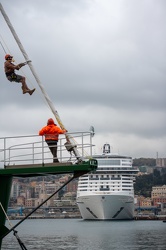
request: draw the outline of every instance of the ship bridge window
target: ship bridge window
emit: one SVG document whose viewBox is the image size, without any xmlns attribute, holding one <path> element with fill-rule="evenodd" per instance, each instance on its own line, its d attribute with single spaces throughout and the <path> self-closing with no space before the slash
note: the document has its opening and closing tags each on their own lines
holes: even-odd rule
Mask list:
<svg viewBox="0 0 166 250">
<path fill-rule="evenodd" d="M 132 166 L 132 164 L 130 163 L 122 163 L 122 166 Z"/>
<path fill-rule="evenodd" d="M 122 162 L 132 163 L 132 160 L 130 159 L 122 159 Z"/>
<path fill-rule="evenodd" d="M 98 165 L 105 165 L 103 166 L 108 165 L 110 166 L 111 165 L 120 165 L 120 160 L 116 159 L 105 159 L 107 160 L 103 159 L 97 159 L 98 163 Z"/>
</svg>

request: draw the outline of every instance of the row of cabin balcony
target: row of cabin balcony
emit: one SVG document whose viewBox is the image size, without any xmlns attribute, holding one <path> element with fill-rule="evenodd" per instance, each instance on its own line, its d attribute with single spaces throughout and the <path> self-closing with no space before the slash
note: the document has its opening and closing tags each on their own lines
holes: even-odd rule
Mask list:
<svg viewBox="0 0 166 250">
<path fill-rule="evenodd" d="M 102 188 L 96 189 L 89 188 L 87 189 L 83 188 L 85 189 L 80 189 L 79 191 L 83 192 L 84 191 L 88 192 L 95 191 L 95 192 L 100 191 L 120 191 L 118 192 L 123 191 L 133 191 L 132 187 L 131 189 L 127 188 L 124 188 L 120 189 L 122 188 L 118 189 L 118 188 L 113 189 L 105 187 Z"/>
<path fill-rule="evenodd" d="M 125 184 L 132 185 L 133 183 L 133 181 L 131 180 L 123 180 L 122 182 L 120 181 L 116 181 L 116 183 L 114 179 L 114 181 L 109 180 L 111 181 L 103 182 L 103 180 L 99 182 L 96 182 L 92 180 L 88 182 L 80 181 L 78 185 L 78 186 L 81 185 L 86 185 L 84 186 L 91 185 L 96 185 L 105 183 L 110 185 L 117 184 Z"/>
<path fill-rule="evenodd" d="M 97 172 L 98 171 L 102 170 L 107 171 L 105 170 L 110 171 L 125 171 L 123 170 L 127 171 L 138 172 L 138 170 L 134 168 L 128 167 L 129 168 L 125 167 L 101 167 L 101 166 L 97 168 Z"/>
<path fill-rule="evenodd" d="M 117 184 L 116 186 L 116 184 L 112 185 L 107 185 L 103 183 L 103 185 L 99 186 L 94 185 L 90 185 L 89 188 L 95 189 L 93 188 L 97 189 L 95 188 L 101 188 L 102 186 L 106 186 L 112 188 L 110 189 L 115 188 L 133 188 L 133 186 L 131 185 L 121 185 Z M 82 186 L 78 186 L 79 191 L 80 190 L 88 187 L 85 185 L 80 185 Z"/>
</svg>

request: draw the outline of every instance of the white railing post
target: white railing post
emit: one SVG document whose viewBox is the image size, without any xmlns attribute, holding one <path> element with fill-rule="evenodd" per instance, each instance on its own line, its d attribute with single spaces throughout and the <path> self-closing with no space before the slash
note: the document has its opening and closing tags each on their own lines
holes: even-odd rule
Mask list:
<svg viewBox="0 0 166 250">
<path fill-rule="evenodd" d="M 6 138 L 4 138 L 4 166 L 6 166 Z"/>
<path fill-rule="evenodd" d="M 11 152 L 11 148 L 9 148 L 9 158 L 8 156 L 9 161 L 8 163 L 10 166 L 10 162 Z"/>
<path fill-rule="evenodd" d="M 32 159 L 34 165 L 34 150 L 35 146 L 33 142 L 32 145 Z"/>
<path fill-rule="evenodd" d="M 92 158 L 92 138 L 93 136 L 91 132 L 90 133 L 90 155 Z"/>
<path fill-rule="evenodd" d="M 44 136 L 42 136 L 42 164 L 44 164 Z"/>
<path fill-rule="evenodd" d="M 60 153 L 60 160 L 62 160 L 62 139 L 60 137 L 60 151 L 59 149 Z M 58 144 L 57 142 L 57 146 L 58 148 Z"/>
<path fill-rule="evenodd" d="M 84 159 L 84 153 L 83 140 L 83 133 L 81 133 L 82 137 L 81 135 L 82 139 L 82 156 Z"/>
</svg>

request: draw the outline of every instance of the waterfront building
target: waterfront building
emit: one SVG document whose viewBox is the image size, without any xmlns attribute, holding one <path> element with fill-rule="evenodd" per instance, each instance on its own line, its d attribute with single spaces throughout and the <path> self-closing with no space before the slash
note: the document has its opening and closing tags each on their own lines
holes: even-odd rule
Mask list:
<svg viewBox="0 0 166 250">
<path fill-rule="evenodd" d="M 18 199 L 17 198 L 20 194 L 20 182 L 19 184 L 18 180 L 14 180 L 12 184 L 10 197 L 14 199 Z"/>
<path fill-rule="evenodd" d="M 152 187 L 151 197 L 152 199 L 158 197 L 166 197 L 166 185 L 161 185 L 163 186 L 158 186 Z"/>
<path fill-rule="evenodd" d="M 149 197 L 145 197 L 141 195 L 141 196 L 136 195 L 135 198 L 135 206 L 146 207 L 151 207 L 152 205 L 152 199 Z"/>
<path fill-rule="evenodd" d="M 158 186 L 152 187 L 151 197 L 153 201 L 153 205 L 156 206 L 160 205 L 158 204 L 166 203 L 166 185 L 162 185 L 164 186 Z"/>
<path fill-rule="evenodd" d="M 35 203 L 36 199 L 34 198 L 28 198 L 30 199 L 25 199 L 25 207 L 35 207 Z"/>
<path fill-rule="evenodd" d="M 68 189 L 65 191 L 70 192 L 75 192 L 76 195 L 78 183 L 78 180 L 74 180 L 68 184 L 66 189 Z"/>
<path fill-rule="evenodd" d="M 39 197 L 39 194 L 43 194 L 50 195 L 56 191 L 60 186 L 60 183 L 59 182 L 53 183 L 54 182 L 49 182 L 41 181 L 43 182 L 36 183 L 35 189 L 35 193 L 38 194 L 35 196 Z"/>
<path fill-rule="evenodd" d="M 20 205 L 25 205 L 25 197 L 23 196 L 18 196 L 17 199 L 17 205 L 22 206 Z"/>
<path fill-rule="evenodd" d="M 144 197 L 140 202 L 140 206 L 147 207 L 151 207 L 152 205 L 152 199 L 148 197 L 146 198 Z"/>
</svg>

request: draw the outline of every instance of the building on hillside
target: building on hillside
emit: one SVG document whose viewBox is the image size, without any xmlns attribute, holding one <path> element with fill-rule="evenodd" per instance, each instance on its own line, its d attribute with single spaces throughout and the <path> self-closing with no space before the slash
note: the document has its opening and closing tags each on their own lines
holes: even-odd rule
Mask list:
<svg viewBox="0 0 166 250">
<path fill-rule="evenodd" d="M 139 196 L 135 196 L 135 202 L 136 200 L 135 207 L 135 212 L 140 215 L 154 213 L 152 214 L 156 214 L 156 207 L 153 206 L 152 199 L 149 197 Z"/>
<path fill-rule="evenodd" d="M 22 206 L 20 205 L 25 205 L 25 197 L 23 196 L 18 196 L 17 199 L 17 205 Z"/>
<path fill-rule="evenodd" d="M 30 199 L 25 199 L 25 207 L 35 207 L 36 206 L 35 203 L 36 199 L 34 198 L 28 198 Z"/>
<path fill-rule="evenodd" d="M 156 166 L 159 167 L 166 167 L 166 158 L 157 158 L 156 161 Z"/>
<path fill-rule="evenodd" d="M 152 187 L 151 197 L 153 201 L 153 205 L 155 206 L 159 206 L 159 204 L 165 204 L 166 202 L 166 185 L 162 185 L 164 186 L 158 186 Z"/>
<path fill-rule="evenodd" d="M 154 167 L 151 167 L 147 166 L 147 173 L 149 174 L 153 174 L 154 170 Z"/>
<path fill-rule="evenodd" d="M 74 180 L 69 183 L 68 184 L 66 190 L 68 192 L 75 192 L 76 193 L 77 192 L 78 180 Z"/>
<path fill-rule="evenodd" d="M 57 191 L 61 185 L 59 182 L 54 183 L 52 182 L 47 182 L 43 181 L 41 182 L 36 184 L 35 188 L 36 198 L 36 206 L 37 206 L 45 200 L 51 195 Z M 59 193 L 58 193 L 56 194 L 43 205 L 46 206 L 53 206 L 54 204 L 54 200 L 59 198 Z"/>
<path fill-rule="evenodd" d="M 152 205 L 152 199 L 148 197 L 148 198 L 143 197 L 145 198 L 143 199 L 141 199 L 140 204 L 140 206 L 147 207 L 151 207 Z"/>
<path fill-rule="evenodd" d="M 49 197 L 49 195 L 45 193 L 40 193 L 38 198 L 35 198 L 35 206 L 38 206 L 43 202 Z M 51 207 L 51 199 L 50 199 L 46 202 L 45 202 L 43 206 L 49 207 L 50 205 Z"/>
<path fill-rule="evenodd" d="M 164 186 L 158 186 L 152 187 L 151 197 L 152 199 L 156 197 L 166 197 L 166 185 L 162 185 Z"/>
<path fill-rule="evenodd" d="M 163 197 L 155 197 L 157 198 L 153 198 L 153 202 L 154 206 L 161 206 L 161 204 L 163 204 L 165 208 L 166 200 L 166 196 L 165 198 Z"/>
<path fill-rule="evenodd" d="M 135 196 L 135 206 L 144 207 L 151 207 L 152 205 L 152 199 L 148 197 L 147 198 L 143 196 Z"/>
<path fill-rule="evenodd" d="M 54 183 L 50 182 L 46 182 L 42 181 L 42 182 L 36 184 L 35 189 L 36 197 L 38 198 L 40 193 L 41 195 L 42 193 L 45 194 L 50 195 L 54 193 L 55 191 L 59 189 L 60 185 L 60 183 L 58 182 Z M 58 197 L 58 193 L 57 195 L 55 195 L 54 200 L 56 196 L 57 198 Z"/>
<path fill-rule="evenodd" d="M 14 180 L 12 184 L 10 196 L 12 198 L 17 199 L 17 198 L 20 194 L 20 182 L 19 184 L 18 180 Z"/>
</svg>

